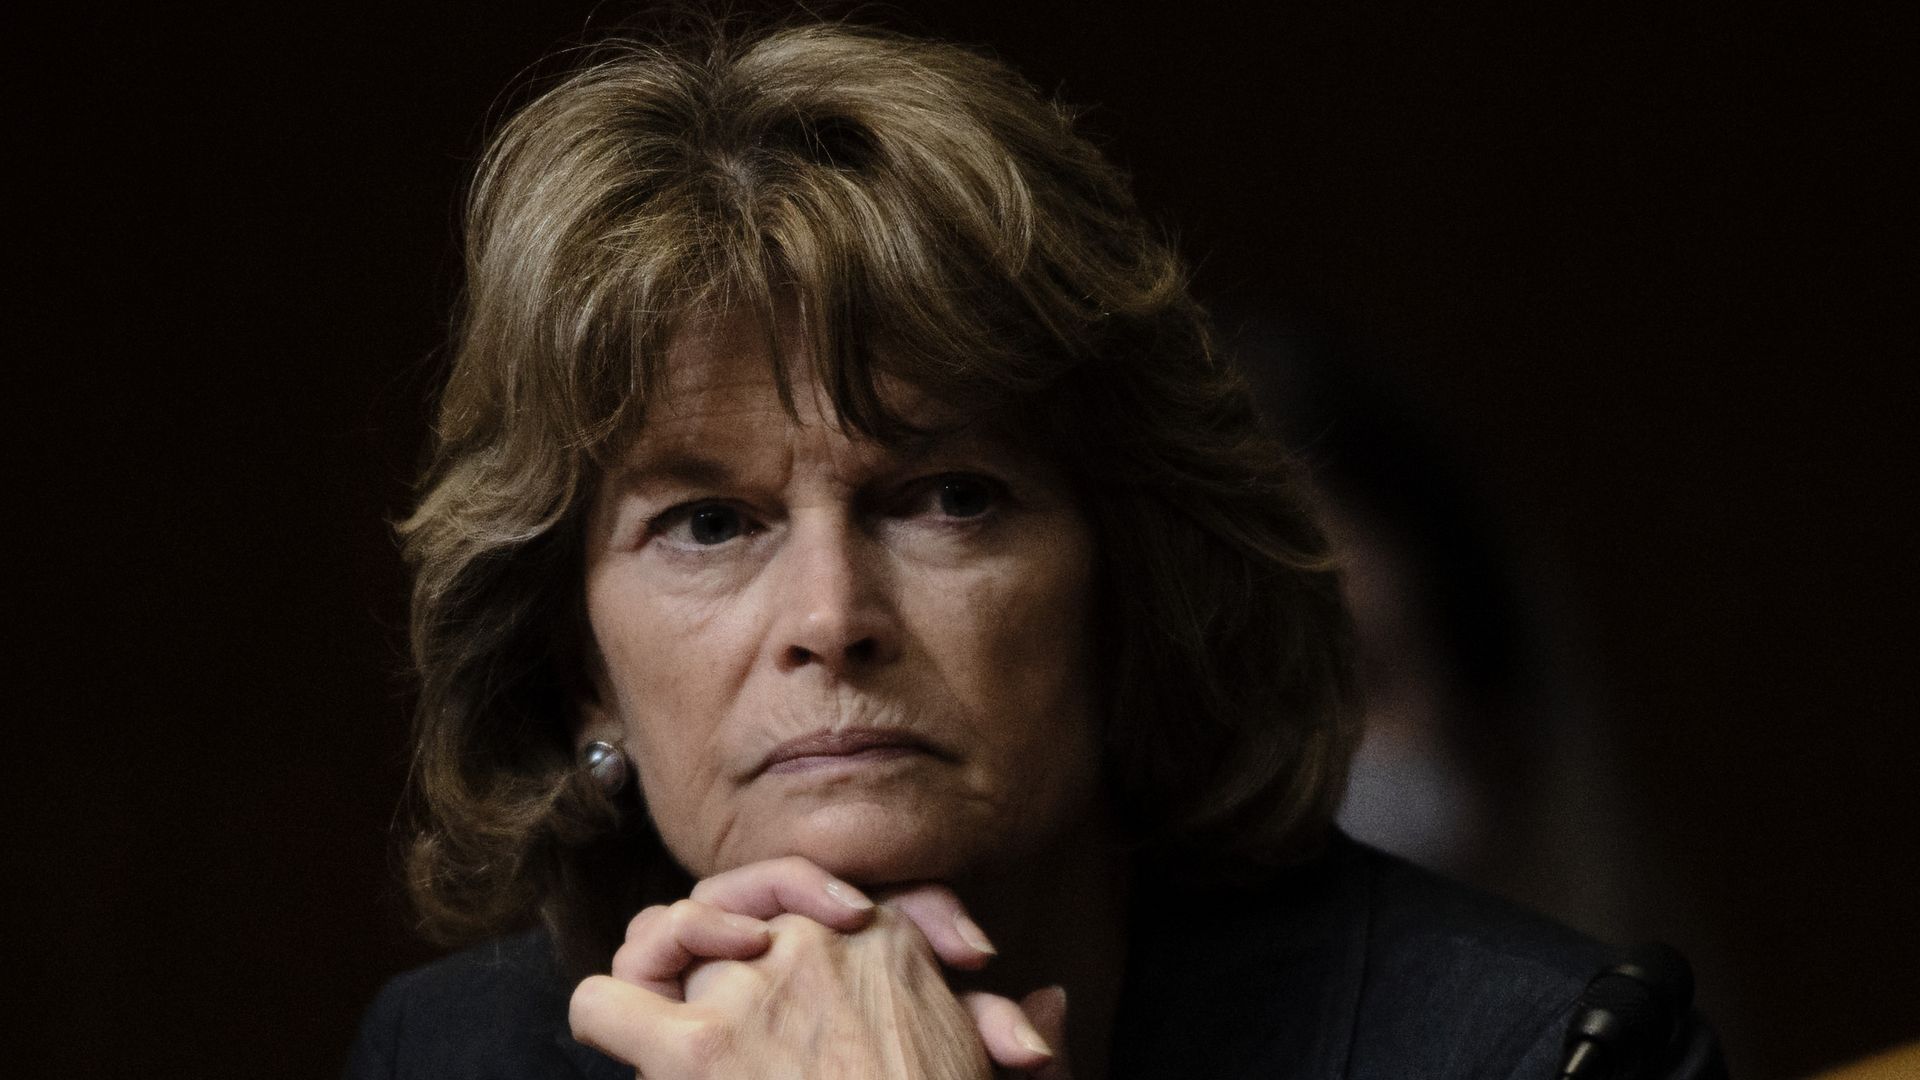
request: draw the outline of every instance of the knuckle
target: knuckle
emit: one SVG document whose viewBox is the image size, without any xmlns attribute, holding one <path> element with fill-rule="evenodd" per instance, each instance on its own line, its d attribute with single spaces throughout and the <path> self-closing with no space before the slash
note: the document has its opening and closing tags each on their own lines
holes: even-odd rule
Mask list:
<svg viewBox="0 0 1920 1080">
<path fill-rule="evenodd" d="M 618 978 L 624 978 L 631 974 L 638 965 L 638 951 L 634 943 L 628 942 L 617 949 L 612 959 L 610 966 L 613 977 Z"/>
<path fill-rule="evenodd" d="M 687 1026 L 683 1032 L 682 1052 L 688 1064 L 692 1066 L 695 1072 L 703 1074 L 724 1062 L 730 1054 L 733 1040 L 730 1028 L 716 1019 L 707 1018 L 697 1021 Z"/>
<path fill-rule="evenodd" d="M 647 933 L 652 926 L 663 914 L 664 909 L 657 904 L 643 909 L 630 920 L 627 926 L 625 937 L 626 941 L 633 941 Z"/>
<path fill-rule="evenodd" d="M 803 856 L 797 855 L 787 855 L 773 861 L 772 866 L 785 875 L 800 876 L 811 876 L 821 872 L 817 866 L 810 860 Z"/>
<path fill-rule="evenodd" d="M 613 1007 L 611 992 L 614 982 L 610 977 L 593 974 L 576 986 L 569 1000 L 568 1013 L 570 1026 L 576 1032 L 596 1029 Z"/>
<path fill-rule="evenodd" d="M 669 926 L 677 933 L 686 929 L 689 925 L 698 921 L 710 910 L 709 906 L 691 898 L 678 900 L 666 908 L 664 917 Z"/>
<path fill-rule="evenodd" d="M 790 943 L 817 943 L 840 936 L 837 932 L 806 916 L 792 913 L 783 913 L 768 921 L 767 925 L 778 940 Z"/>
<path fill-rule="evenodd" d="M 818 923 L 806 916 L 793 913 L 782 913 L 766 921 L 772 930 L 785 936 L 804 934 L 808 927 L 819 927 Z"/>
</svg>

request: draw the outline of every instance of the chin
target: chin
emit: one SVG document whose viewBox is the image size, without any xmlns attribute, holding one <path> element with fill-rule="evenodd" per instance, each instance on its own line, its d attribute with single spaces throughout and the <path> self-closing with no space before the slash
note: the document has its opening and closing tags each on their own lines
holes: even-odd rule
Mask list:
<svg viewBox="0 0 1920 1080">
<path fill-rule="evenodd" d="M 880 802 L 852 801 L 815 809 L 793 824 L 784 850 L 770 851 L 765 857 L 799 854 L 839 877 L 865 888 L 920 881 L 948 881 L 964 875 L 983 848 L 977 835 L 960 835 L 951 814 L 936 817 Z"/>
</svg>

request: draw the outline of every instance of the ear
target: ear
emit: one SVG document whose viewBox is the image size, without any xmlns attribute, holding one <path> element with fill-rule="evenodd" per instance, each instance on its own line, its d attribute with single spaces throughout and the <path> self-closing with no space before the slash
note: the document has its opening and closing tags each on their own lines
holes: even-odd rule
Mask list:
<svg viewBox="0 0 1920 1080">
<path fill-rule="evenodd" d="M 582 613 L 581 623 L 576 629 L 582 660 L 580 664 L 563 669 L 562 677 L 573 699 L 574 713 L 572 729 L 572 741 L 577 756 L 590 742 L 603 741 L 616 746 L 623 746 L 625 726 L 616 711 L 607 704 L 614 699 L 607 682 L 605 663 Z"/>
<path fill-rule="evenodd" d="M 573 735 L 573 742 L 576 752 L 583 751 L 588 744 L 595 741 L 602 741 L 618 747 L 623 745 L 626 732 L 624 725 L 614 713 L 596 700 L 582 699 L 575 702 L 576 711 Z"/>
</svg>

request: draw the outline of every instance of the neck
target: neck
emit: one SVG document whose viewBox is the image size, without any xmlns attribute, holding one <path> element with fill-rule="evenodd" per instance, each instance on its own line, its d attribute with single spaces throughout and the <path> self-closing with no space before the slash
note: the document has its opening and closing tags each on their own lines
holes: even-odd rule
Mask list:
<svg viewBox="0 0 1920 1080">
<path fill-rule="evenodd" d="M 987 990 L 1018 1000 L 1035 989 L 1058 984 L 1068 991 L 1068 1056 L 1076 1080 L 1102 1080 L 1107 1074 L 1109 1047 L 1125 969 L 1129 860 L 1110 821 L 1100 814 L 1029 860 L 954 885 L 971 913 L 1000 951 L 986 970 L 965 980 L 966 988 Z"/>
</svg>

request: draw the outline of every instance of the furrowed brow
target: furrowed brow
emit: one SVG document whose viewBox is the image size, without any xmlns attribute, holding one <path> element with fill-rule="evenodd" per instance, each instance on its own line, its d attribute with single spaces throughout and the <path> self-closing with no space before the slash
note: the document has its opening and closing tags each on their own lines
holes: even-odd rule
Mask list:
<svg viewBox="0 0 1920 1080">
<path fill-rule="evenodd" d="M 890 443 L 891 452 L 901 460 L 910 462 L 934 456 L 957 445 L 964 445 L 980 439 L 986 434 L 978 423 L 951 423 L 906 435 Z"/>
<path fill-rule="evenodd" d="M 654 486 L 720 486 L 732 475 L 732 470 L 722 462 L 695 454 L 671 451 L 665 453 L 640 457 L 630 461 L 620 470 L 619 483 L 622 488 L 635 491 Z"/>
</svg>

